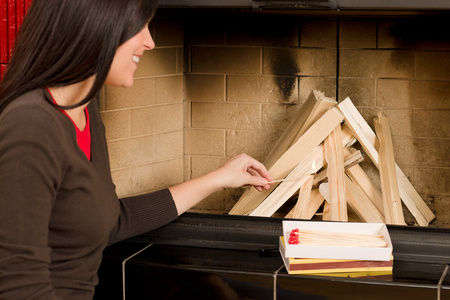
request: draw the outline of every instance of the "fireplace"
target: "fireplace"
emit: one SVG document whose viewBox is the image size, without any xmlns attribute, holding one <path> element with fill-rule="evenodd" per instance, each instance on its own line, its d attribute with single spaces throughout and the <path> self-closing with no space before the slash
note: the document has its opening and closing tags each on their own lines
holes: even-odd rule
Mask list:
<svg viewBox="0 0 450 300">
<path fill-rule="evenodd" d="M 235 153 L 245 152 L 263 161 L 313 89 L 341 102 L 348 96 L 372 127 L 374 118 L 381 110 L 390 121 L 396 162 L 436 216 L 428 227 L 418 227 L 412 215 L 404 215 L 408 226 L 387 225 L 393 242 L 394 268 L 392 276 L 385 278 L 336 278 L 288 275 L 278 252 L 278 239 L 281 232 L 281 218 L 227 215 L 243 193 L 242 189 L 225 190 L 209 197 L 174 222 L 162 228 L 106 248 L 96 298 L 101 299 L 141 299 L 145 297 L 159 299 L 328 299 L 446 299 L 449 295 L 449 234 L 450 221 L 449 164 L 450 86 L 450 33 L 441 29 L 450 27 L 449 10 L 440 9 L 394 9 L 392 0 L 390 10 L 372 7 L 340 10 L 333 6 L 352 1 L 312 1 L 317 6 L 298 9 L 255 6 L 284 1 L 214 1 L 219 7 L 211 7 L 211 1 L 185 1 L 182 9 L 176 0 L 166 0 L 150 26 L 157 47 L 142 58 L 134 86 L 126 90 L 105 87 L 101 96 L 102 115 L 106 126 L 114 181 L 121 196 L 142 193 L 173 185 L 213 170 Z M 377 178 L 378 169 L 367 159 L 361 164 L 370 177 Z M 422 1 L 409 1 L 409 5 L 419 5 Z M 243 7 L 228 7 L 243 2 Z"/>
<path fill-rule="evenodd" d="M 313 89 L 340 101 L 349 96 L 370 125 L 379 111 L 386 115 L 391 125 L 396 161 L 436 216 L 429 226 L 450 227 L 449 162 L 450 88 L 450 32 L 441 29 L 449 27 L 448 10 L 409 11 L 355 10 L 278 10 L 223 8 L 166 8 L 162 6 L 150 27 L 157 47 L 144 55 L 136 75 L 134 88 L 124 90 L 106 87 L 102 94 L 102 115 L 106 126 L 114 179 L 120 196 L 141 193 L 172 185 L 201 175 L 216 168 L 230 156 L 244 151 L 262 162 Z M 213 194 L 195 207 L 195 212 L 228 213 L 244 190 L 232 189 Z M 376 179 L 377 169 L 367 160 L 362 164 L 369 175 Z M 405 216 L 409 225 L 416 225 L 412 216 Z"/>
</svg>

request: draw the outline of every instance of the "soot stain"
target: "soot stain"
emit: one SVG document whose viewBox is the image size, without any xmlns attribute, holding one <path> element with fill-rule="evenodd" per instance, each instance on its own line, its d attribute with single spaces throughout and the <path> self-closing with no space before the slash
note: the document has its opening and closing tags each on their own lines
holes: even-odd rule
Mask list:
<svg viewBox="0 0 450 300">
<path fill-rule="evenodd" d="M 271 59 L 272 60 L 271 69 L 272 73 L 278 75 L 298 75 L 300 72 L 297 59 L 292 54 L 288 52 L 275 54 Z M 281 76 L 275 76 L 275 82 L 281 92 L 284 102 L 289 102 L 290 98 L 292 95 L 296 86 L 296 78 L 288 78 Z"/>
<path fill-rule="evenodd" d="M 284 100 L 284 102 L 289 102 L 292 95 L 296 86 L 296 78 L 286 78 L 288 79 L 282 81 L 281 79 L 277 78 L 277 84 L 279 87 Z"/>
<path fill-rule="evenodd" d="M 390 28 L 389 34 L 396 39 L 397 46 L 406 47 L 410 47 L 419 44 L 442 43 L 450 43 L 450 32 L 448 29 L 450 25 L 450 20 L 442 18 L 429 19 L 428 17 L 423 19 L 405 20 L 397 23 Z"/>
</svg>

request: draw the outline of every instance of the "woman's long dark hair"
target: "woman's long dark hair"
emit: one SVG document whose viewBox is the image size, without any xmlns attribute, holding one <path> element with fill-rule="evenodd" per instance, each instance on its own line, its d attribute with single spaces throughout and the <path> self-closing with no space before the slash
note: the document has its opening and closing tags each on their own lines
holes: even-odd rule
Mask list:
<svg viewBox="0 0 450 300">
<path fill-rule="evenodd" d="M 37 88 L 64 86 L 80 82 L 96 74 L 94 84 L 87 96 L 79 103 L 72 106 L 60 107 L 66 109 L 73 108 L 89 102 L 101 89 L 106 79 L 117 48 L 140 31 L 150 21 L 156 10 L 158 0 L 33 0 L 32 4 L 19 31 L 14 48 L 12 57 L 0 85 L 0 112 L 12 101 L 21 95 Z"/>
</svg>

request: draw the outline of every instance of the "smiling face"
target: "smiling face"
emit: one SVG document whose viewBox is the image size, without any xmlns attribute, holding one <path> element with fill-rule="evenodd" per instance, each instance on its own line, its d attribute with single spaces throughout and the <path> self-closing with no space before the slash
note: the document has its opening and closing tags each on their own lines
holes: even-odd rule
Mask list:
<svg viewBox="0 0 450 300">
<path fill-rule="evenodd" d="M 134 80 L 134 73 L 136 69 L 140 58 L 146 50 L 150 50 L 154 48 L 155 44 L 149 32 L 148 26 L 145 26 L 141 31 L 121 45 L 117 49 L 109 72 L 105 82 L 108 85 L 120 87 L 132 87 Z"/>
</svg>

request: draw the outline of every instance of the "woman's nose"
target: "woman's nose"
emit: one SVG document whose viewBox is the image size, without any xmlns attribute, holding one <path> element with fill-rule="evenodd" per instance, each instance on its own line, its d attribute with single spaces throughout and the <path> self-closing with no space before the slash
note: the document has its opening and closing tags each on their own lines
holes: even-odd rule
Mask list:
<svg viewBox="0 0 450 300">
<path fill-rule="evenodd" d="M 143 44 L 146 49 L 147 50 L 151 50 L 156 47 L 153 39 L 150 33 L 148 26 L 145 26 L 144 30 L 143 31 L 144 39 Z"/>
</svg>

